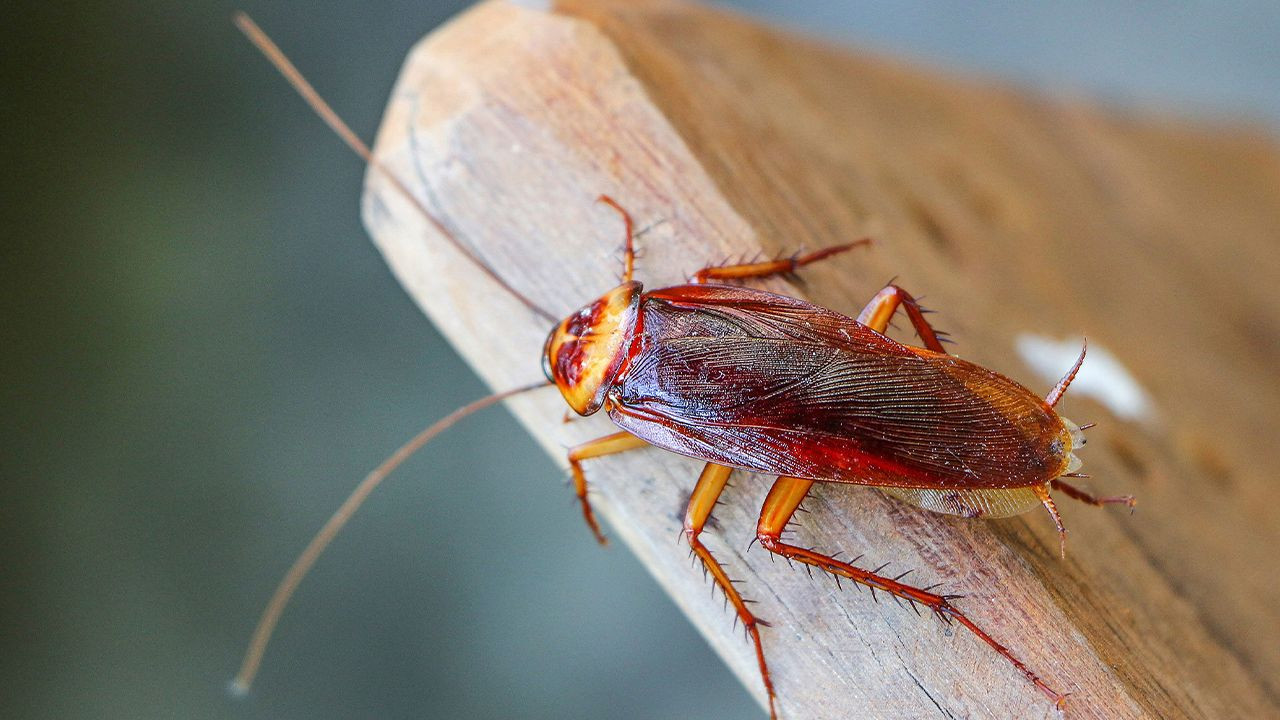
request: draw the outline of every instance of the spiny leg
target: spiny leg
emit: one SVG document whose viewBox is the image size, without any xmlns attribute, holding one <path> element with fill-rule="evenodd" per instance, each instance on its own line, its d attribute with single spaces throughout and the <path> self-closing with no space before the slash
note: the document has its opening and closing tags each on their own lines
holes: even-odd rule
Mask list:
<svg viewBox="0 0 1280 720">
<path fill-rule="evenodd" d="M 1123 504 L 1132 510 L 1136 505 L 1136 499 L 1133 495 L 1113 496 L 1096 496 L 1082 490 L 1067 482 L 1060 479 L 1055 479 L 1050 482 L 1053 488 L 1061 491 L 1066 495 L 1071 498 L 1088 504 L 1101 507 L 1110 504 Z"/>
<path fill-rule="evenodd" d="M 607 545 L 607 540 L 599 528 L 587 496 L 587 483 L 581 465 L 582 460 L 615 454 L 647 446 L 647 442 L 625 431 L 621 431 L 577 445 L 569 450 L 568 457 L 577 496 L 581 503 L 584 518 L 600 545 Z"/>
<path fill-rule="evenodd" d="M 755 617 L 748 609 L 747 602 L 740 594 L 717 560 L 700 540 L 699 536 L 730 476 L 732 468 L 708 462 L 702 472 L 689 501 L 684 522 L 684 534 L 688 541 L 692 552 L 698 557 L 733 606 L 746 631 L 753 641 L 759 666 L 768 698 L 770 717 L 776 719 L 776 696 L 765 659 L 758 626 L 768 626 L 768 623 Z"/>
<path fill-rule="evenodd" d="M 895 578 L 887 578 L 818 552 L 783 542 L 781 536 L 813 484 L 812 480 L 781 476 L 773 485 L 763 505 L 757 528 L 757 539 L 769 551 L 867 586 L 873 591 L 882 590 L 911 603 L 919 603 L 927 607 L 948 623 L 954 620 L 968 628 L 998 653 L 1012 663 L 1018 671 L 1060 707 L 1065 703 L 1065 696 L 1050 687 L 1003 646 L 962 613 L 949 603 L 956 595 L 940 595 L 898 582 L 902 575 Z"/>
<path fill-rule="evenodd" d="M 1053 519 L 1060 536 L 1060 554 L 1065 558 L 1065 547 L 1067 532 L 1055 504 L 1050 495 L 1050 487 L 1060 490 L 1069 497 L 1095 506 L 1103 506 L 1109 504 L 1123 504 L 1129 507 L 1131 511 L 1136 505 L 1136 499 L 1132 496 L 1108 496 L 1098 497 L 1083 491 L 1060 479 L 1052 479 L 1049 484 L 1033 487 L 1034 491 Z"/>
<path fill-rule="evenodd" d="M 629 212 L 610 196 L 601 194 L 597 200 L 608 205 L 614 209 L 622 216 L 625 227 L 624 266 L 621 280 L 624 284 L 630 282 L 633 276 L 635 256 L 634 241 L 634 225 L 633 220 Z"/>
<path fill-rule="evenodd" d="M 858 316 L 857 321 L 881 334 L 885 333 L 895 313 L 900 307 L 905 309 L 918 335 L 928 349 L 945 354 L 947 352 L 939 336 L 946 337 L 946 332 L 937 331 L 929 324 L 917 302 L 909 293 L 897 285 L 889 284 L 875 295 Z"/>
<path fill-rule="evenodd" d="M 1059 535 L 1060 543 L 1060 553 L 1061 557 L 1065 558 L 1065 548 L 1067 536 L 1067 531 L 1049 491 L 1049 484 L 1033 486 L 1033 490 L 1051 516 L 1054 522 Z"/>
<path fill-rule="evenodd" d="M 864 238 L 853 242 L 830 246 L 810 253 L 769 261 L 751 263 L 704 267 L 693 274 L 689 281 L 694 284 L 700 284 L 715 280 L 722 280 L 760 278 L 773 275 L 793 273 L 801 267 L 826 259 L 855 247 L 872 243 L 870 238 Z"/>
</svg>

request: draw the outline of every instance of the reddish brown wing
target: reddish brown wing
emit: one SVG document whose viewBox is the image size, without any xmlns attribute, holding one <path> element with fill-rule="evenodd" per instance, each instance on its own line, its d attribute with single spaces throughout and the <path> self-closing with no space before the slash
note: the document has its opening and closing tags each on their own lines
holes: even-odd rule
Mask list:
<svg viewBox="0 0 1280 720">
<path fill-rule="evenodd" d="M 843 315 L 798 299 L 743 287 L 701 284 L 670 287 L 645 293 L 646 335 L 656 338 L 690 337 L 734 337 L 741 336 L 809 341 L 834 346 L 900 355 L 911 354 L 910 349 Z"/>
<path fill-rule="evenodd" d="M 881 486 L 948 488 L 1007 488 L 1042 483 L 1061 471 L 1063 426 L 1040 399 L 1013 381 L 957 358 L 905 347 L 839 314 L 798 300 L 748 289 L 717 286 L 680 286 L 647 294 L 642 304 L 642 340 L 610 397 L 609 414 L 619 426 L 657 446 L 700 459 L 768 473 Z"/>
</svg>

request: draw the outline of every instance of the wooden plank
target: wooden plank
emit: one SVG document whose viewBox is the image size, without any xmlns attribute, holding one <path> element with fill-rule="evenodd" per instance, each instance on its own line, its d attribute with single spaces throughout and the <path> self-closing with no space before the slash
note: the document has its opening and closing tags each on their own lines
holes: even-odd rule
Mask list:
<svg viewBox="0 0 1280 720">
<path fill-rule="evenodd" d="M 484 3 L 427 38 L 408 58 L 379 132 L 375 153 L 510 283 L 559 316 L 587 303 L 616 283 L 621 227 L 616 214 L 593 199 L 608 192 L 631 210 L 643 231 L 638 275 L 650 288 L 675 283 L 706 261 L 759 252 L 772 255 L 873 234 L 878 246 L 806 271 L 802 287 L 774 280 L 762 284 L 852 314 L 890 277 L 929 299 L 964 356 L 1034 385 L 1039 381 L 1013 350 L 1020 333 L 1079 337 L 1109 349 L 1156 398 L 1157 418 L 1143 424 L 1117 418 L 1102 403 L 1068 395 L 1067 416 L 1101 423 L 1082 456 L 1099 489 L 1140 495 L 1137 516 L 1074 505 L 1062 509 L 1073 535 L 1065 562 L 1047 517 L 978 522 L 924 513 L 864 488 L 823 486 L 798 531 L 803 541 L 915 570 L 914 577 L 969 594 L 962 607 L 1058 688 L 1072 692 L 1070 718 L 1274 717 L 1280 714 L 1280 586 L 1271 549 L 1280 543 L 1275 484 L 1268 472 L 1280 454 L 1271 437 L 1280 415 L 1280 294 L 1273 280 L 1280 275 L 1280 154 L 1266 138 L 1129 118 L 1049 101 L 822 46 L 718 12 L 671 2 L 564 3 L 551 12 L 498 1 Z M 785 717 L 1052 717 L 1047 701 L 974 637 L 768 560 L 763 551 L 744 555 L 769 478 L 742 475 L 719 509 L 709 542 L 775 627 L 764 634 Z M 535 380 L 546 326 L 444 243 L 377 174 L 369 175 L 364 206 L 365 223 L 405 288 L 495 389 Z M 602 512 L 750 689 L 763 696 L 751 649 L 673 539 L 699 466 L 693 461 L 647 450 L 594 462 L 587 468 Z M 563 401 L 550 390 L 513 406 L 547 451 L 562 459 L 564 445 L 611 431 L 604 417 L 562 426 Z"/>
</svg>

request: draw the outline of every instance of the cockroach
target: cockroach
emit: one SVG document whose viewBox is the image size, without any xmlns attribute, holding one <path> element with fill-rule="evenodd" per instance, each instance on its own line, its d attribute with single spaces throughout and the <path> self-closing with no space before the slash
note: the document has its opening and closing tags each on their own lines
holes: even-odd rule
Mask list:
<svg viewBox="0 0 1280 720">
<path fill-rule="evenodd" d="M 1093 505 L 1134 504 L 1133 497 L 1095 497 L 1071 485 L 1067 478 L 1083 477 L 1076 451 L 1085 445 L 1084 429 L 1054 411 L 1083 363 L 1086 349 L 1044 399 L 1012 379 L 947 353 L 944 333 L 933 328 L 916 298 L 892 282 L 876 294 L 855 319 L 799 299 L 729 283 L 786 274 L 871 242 L 866 238 L 779 260 L 706 266 L 684 284 L 648 291 L 634 278 L 635 236 L 632 216 L 610 196 L 597 198 L 620 215 L 626 231 L 620 284 L 558 322 L 467 249 L 364 144 L 327 105 L 275 45 L 246 15 L 235 22 L 328 124 L 375 171 L 385 176 L 450 243 L 540 318 L 553 322 L 540 360 L 547 380 L 488 396 L 456 410 L 412 439 L 365 478 L 294 563 L 265 609 L 233 687 L 247 691 L 278 618 L 302 577 L 371 491 L 405 459 L 458 420 L 515 395 L 555 385 L 572 411 L 584 417 L 603 410 L 620 431 L 571 448 L 567 458 L 585 522 L 599 543 L 606 542 L 591 509 L 582 461 L 653 446 L 705 462 L 687 504 L 682 536 L 727 599 L 752 641 L 772 719 L 778 717 L 777 700 L 760 629 L 769 625 L 755 615 L 700 536 L 733 471 L 776 475 L 758 518 L 755 540 L 767 551 L 923 607 L 972 631 L 1061 709 L 1066 699 L 952 603 L 958 595 L 939 594 L 782 539 L 782 534 L 815 482 L 874 486 L 903 501 L 931 511 L 974 518 L 1007 518 L 1043 505 L 1053 519 L 1065 551 L 1065 531 L 1050 490 Z M 884 335 L 897 312 L 904 311 L 924 347 L 904 345 Z"/>
</svg>

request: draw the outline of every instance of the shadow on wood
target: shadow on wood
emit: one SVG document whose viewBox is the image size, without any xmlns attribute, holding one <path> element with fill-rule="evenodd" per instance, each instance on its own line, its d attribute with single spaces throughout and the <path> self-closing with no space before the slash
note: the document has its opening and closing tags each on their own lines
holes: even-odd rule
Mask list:
<svg viewBox="0 0 1280 720">
<path fill-rule="evenodd" d="M 806 271 L 803 286 L 770 280 L 763 286 L 852 314 L 890 277 L 929 300 L 965 357 L 1037 386 L 1013 349 L 1022 332 L 1089 339 L 1112 352 L 1154 396 L 1159 419 L 1142 424 L 1116 418 L 1101 404 L 1068 395 L 1065 415 L 1099 424 L 1082 456 L 1098 490 L 1139 495 L 1138 515 L 1065 506 L 1072 537 L 1065 562 L 1047 517 L 978 522 L 924 513 L 865 488 L 828 486 L 817 492 L 797 536 L 811 545 L 860 553 L 968 595 L 961 607 L 1056 687 L 1072 693 L 1069 718 L 1265 717 L 1280 714 L 1280 585 L 1272 549 L 1279 544 L 1275 480 L 1280 352 L 1280 253 L 1280 156 L 1266 138 L 1122 117 L 928 73 L 768 30 L 729 15 L 669 2 L 565 3 L 549 13 L 496 1 L 485 3 L 429 37 L 410 55 L 386 113 L 374 151 L 507 281 L 556 314 L 566 314 L 615 285 L 622 229 L 616 214 L 593 199 L 608 192 L 632 211 L 641 226 L 639 276 L 650 288 L 680 282 L 693 268 L 728 257 L 776 254 L 874 235 L 878 246 Z M 979 640 L 884 603 L 745 552 L 769 478 L 743 475 L 717 512 L 709 543 L 774 627 L 764 635 L 785 718 L 901 717 L 1052 717 L 1046 699 Z M 444 243 L 379 176 L 368 176 L 365 222 L 403 285 L 490 385 L 502 389 L 536 379 L 547 327 Z M 605 516 L 749 687 L 763 697 L 752 651 L 674 539 L 700 464 L 652 449 L 593 462 L 586 468 Z M 602 417 L 562 426 L 563 401 L 552 392 L 513 404 L 530 431 L 558 458 L 566 444 L 610 431 Z"/>
</svg>

